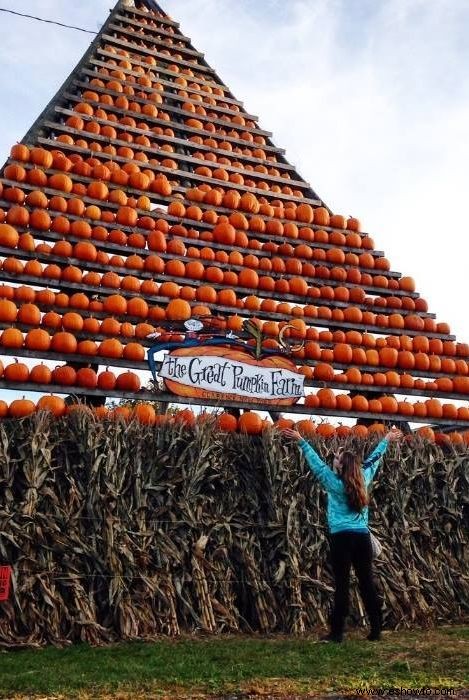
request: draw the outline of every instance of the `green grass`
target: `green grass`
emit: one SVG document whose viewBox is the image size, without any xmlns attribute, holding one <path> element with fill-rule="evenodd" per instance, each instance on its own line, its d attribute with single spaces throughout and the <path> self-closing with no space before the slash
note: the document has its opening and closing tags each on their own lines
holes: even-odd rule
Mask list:
<svg viewBox="0 0 469 700">
<path fill-rule="evenodd" d="M 0 698 L 10 698 L 24 693 L 28 697 L 62 696 L 68 698 L 100 698 L 119 690 L 119 698 L 181 697 L 188 693 L 218 693 L 231 691 L 289 693 L 301 694 L 317 692 L 350 691 L 363 686 L 400 687 L 442 686 L 469 689 L 469 627 L 444 627 L 437 630 L 387 633 L 382 643 L 372 645 L 355 634 L 343 645 L 318 645 L 313 638 L 235 636 L 199 639 L 162 640 L 155 643 L 126 643 L 100 648 L 78 645 L 63 649 L 52 648 L 0 652 Z"/>
</svg>

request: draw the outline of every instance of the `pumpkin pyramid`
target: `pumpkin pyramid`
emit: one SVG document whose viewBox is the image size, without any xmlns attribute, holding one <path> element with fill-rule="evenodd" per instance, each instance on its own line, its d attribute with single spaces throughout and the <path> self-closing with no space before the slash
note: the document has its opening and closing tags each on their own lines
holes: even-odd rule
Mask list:
<svg viewBox="0 0 469 700">
<path fill-rule="evenodd" d="M 333 215 L 273 143 L 269 132 L 262 130 L 173 21 L 152 0 L 118 2 L 82 61 L 20 144 L 14 145 L 0 181 L 1 328 L 2 386 L 43 393 L 120 397 L 147 397 L 137 370 L 148 370 L 146 351 L 153 341 L 147 336 L 166 327 L 168 304 L 179 299 L 190 304 L 193 314 L 223 314 L 227 327 L 240 332 L 242 319 L 256 317 L 271 348 L 283 324 L 293 323 L 292 337 L 304 339 L 304 348 L 294 356 L 306 379 L 307 399 L 290 410 L 303 414 L 336 415 L 379 421 L 385 419 L 469 427 L 469 345 L 456 343 L 446 323 L 437 323 L 410 280 L 395 272 L 356 219 Z M 16 405 L 10 415 L 21 415 L 32 408 Z M 42 406 L 54 405 L 53 397 L 42 398 Z"/>
</svg>

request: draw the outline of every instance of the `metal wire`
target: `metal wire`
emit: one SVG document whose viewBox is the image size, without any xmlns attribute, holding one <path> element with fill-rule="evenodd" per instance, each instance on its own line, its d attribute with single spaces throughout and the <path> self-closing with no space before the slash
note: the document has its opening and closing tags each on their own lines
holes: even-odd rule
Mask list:
<svg viewBox="0 0 469 700">
<path fill-rule="evenodd" d="M 6 8 L 0 8 L 0 12 L 2 12 L 29 19 L 58 26 L 64 28 L 72 29 L 78 31 L 90 34 L 97 35 L 98 32 L 75 26 L 62 23 L 57 21 L 51 20 L 46 19 L 31 15 L 22 13 Z"/>
</svg>

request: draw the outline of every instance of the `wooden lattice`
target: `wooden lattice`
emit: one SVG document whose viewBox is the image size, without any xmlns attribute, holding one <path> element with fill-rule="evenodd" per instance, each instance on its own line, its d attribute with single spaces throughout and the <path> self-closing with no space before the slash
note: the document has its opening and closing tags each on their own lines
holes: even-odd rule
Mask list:
<svg viewBox="0 0 469 700">
<path fill-rule="evenodd" d="M 103 396 L 154 399 L 127 371 L 148 370 L 145 355 L 150 333 L 166 327 L 165 307 L 177 295 L 190 302 L 194 313 L 223 314 L 228 328 L 239 329 L 242 318 L 257 318 L 272 343 L 280 325 L 292 321 L 306 346 L 297 356 L 310 396 L 291 410 L 297 413 L 355 417 L 364 420 L 398 420 L 469 427 L 469 409 L 463 404 L 456 408 L 450 401 L 467 402 L 469 394 L 469 345 L 456 343 L 446 323 L 437 323 L 411 281 L 392 269 L 369 235 L 361 232 L 357 219 L 334 216 L 271 140 L 271 134 L 258 126 L 257 118 L 246 111 L 175 23 L 152 1 L 118 2 L 85 56 L 19 145 L 14 146 L 0 179 L 0 237 L 1 273 L 0 328 L 9 330 L 0 337 L 5 366 L 2 387 L 92 397 L 99 403 Z M 10 363 L 15 356 L 53 361 L 71 368 L 48 377 L 44 368 L 27 376 Z M 342 395 L 335 408 L 311 390 L 327 386 Z M 224 221 L 236 228 L 232 240 L 213 231 Z M 114 388 L 105 366 L 122 373 Z M 174 398 L 161 393 L 163 403 Z M 91 372 L 74 373 L 91 365 Z"/>
</svg>

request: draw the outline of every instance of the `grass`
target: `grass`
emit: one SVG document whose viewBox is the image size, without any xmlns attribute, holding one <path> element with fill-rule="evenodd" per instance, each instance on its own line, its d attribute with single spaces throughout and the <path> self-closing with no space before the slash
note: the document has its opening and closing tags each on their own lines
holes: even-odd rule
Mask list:
<svg viewBox="0 0 469 700">
<path fill-rule="evenodd" d="M 0 698 L 79 698 L 83 700 L 102 698 L 137 699 L 189 697 L 200 697 L 231 692 L 285 695 L 301 695 L 330 692 L 352 692 L 361 687 L 400 687 L 407 688 L 427 686 L 469 688 L 469 627 L 441 627 L 437 630 L 387 633 L 380 644 L 371 644 L 355 634 L 343 645 L 317 645 L 313 638 L 231 636 L 200 639 L 161 640 L 154 643 L 123 643 L 101 648 L 78 645 L 63 649 L 49 648 L 0 652 Z"/>
</svg>

